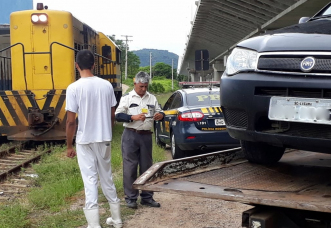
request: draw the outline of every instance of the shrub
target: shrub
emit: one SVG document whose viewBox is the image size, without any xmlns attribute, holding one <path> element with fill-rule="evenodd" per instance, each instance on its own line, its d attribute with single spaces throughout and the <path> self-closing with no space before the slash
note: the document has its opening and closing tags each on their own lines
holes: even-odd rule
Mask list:
<svg viewBox="0 0 331 228">
<path fill-rule="evenodd" d="M 157 89 L 156 89 L 158 93 L 162 93 L 166 90 L 165 89 L 161 83 L 156 83 L 156 85 L 155 85 Z"/>
<path fill-rule="evenodd" d="M 164 76 L 155 76 L 151 79 L 154 80 L 165 80 L 168 79 Z"/>
<path fill-rule="evenodd" d="M 153 93 L 161 93 L 165 91 L 165 89 L 161 83 L 151 83 L 153 84 L 149 84 L 149 88 L 148 90 Z"/>
</svg>

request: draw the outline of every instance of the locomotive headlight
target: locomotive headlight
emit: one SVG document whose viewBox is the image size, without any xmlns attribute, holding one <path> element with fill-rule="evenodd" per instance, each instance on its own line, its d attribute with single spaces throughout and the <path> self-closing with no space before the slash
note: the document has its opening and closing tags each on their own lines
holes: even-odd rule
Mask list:
<svg viewBox="0 0 331 228">
<path fill-rule="evenodd" d="M 250 50 L 241 48 L 235 48 L 230 55 L 227 60 L 226 67 L 226 74 L 229 75 L 233 75 L 241 71 L 254 71 L 257 67 L 257 52 L 255 51 Z"/>
<path fill-rule="evenodd" d="M 34 21 L 35 23 L 38 22 L 39 18 L 38 15 L 32 15 L 31 19 L 33 23 Z"/>
<path fill-rule="evenodd" d="M 39 14 L 39 20 L 42 22 L 47 22 L 47 16 L 45 14 L 41 14 L 40 16 Z"/>
<path fill-rule="evenodd" d="M 47 15 L 45 14 L 32 14 L 31 17 L 31 21 L 35 24 L 39 24 L 39 23 L 43 24 L 47 23 L 48 19 Z"/>
</svg>

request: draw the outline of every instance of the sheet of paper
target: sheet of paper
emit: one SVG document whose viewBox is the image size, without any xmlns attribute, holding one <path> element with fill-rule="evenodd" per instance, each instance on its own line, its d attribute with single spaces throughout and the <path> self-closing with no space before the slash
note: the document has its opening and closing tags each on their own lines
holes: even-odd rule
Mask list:
<svg viewBox="0 0 331 228">
<path fill-rule="evenodd" d="M 132 115 L 137 115 L 142 113 L 141 110 L 142 109 L 138 106 L 136 107 L 129 108 L 129 114 Z"/>
</svg>

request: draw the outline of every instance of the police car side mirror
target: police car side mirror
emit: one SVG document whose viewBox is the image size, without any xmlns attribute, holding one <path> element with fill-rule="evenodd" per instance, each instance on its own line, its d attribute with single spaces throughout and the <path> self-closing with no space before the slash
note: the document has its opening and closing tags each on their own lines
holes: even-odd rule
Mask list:
<svg viewBox="0 0 331 228">
<path fill-rule="evenodd" d="M 299 24 L 304 23 L 305 23 L 311 18 L 309 17 L 301 17 L 299 20 Z"/>
</svg>

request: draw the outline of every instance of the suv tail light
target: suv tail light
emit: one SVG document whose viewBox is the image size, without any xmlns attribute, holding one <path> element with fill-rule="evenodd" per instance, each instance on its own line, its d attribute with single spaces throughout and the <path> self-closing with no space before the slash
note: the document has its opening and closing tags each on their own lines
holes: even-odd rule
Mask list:
<svg viewBox="0 0 331 228">
<path fill-rule="evenodd" d="M 178 120 L 180 121 L 184 121 L 193 122 L 200 121 L 204 118 L 204 114 L 200 112 L 194 111 L 193 112 L 189 111 L 188 112 L 184 112 L 178 115 Z"/>
</svg>

